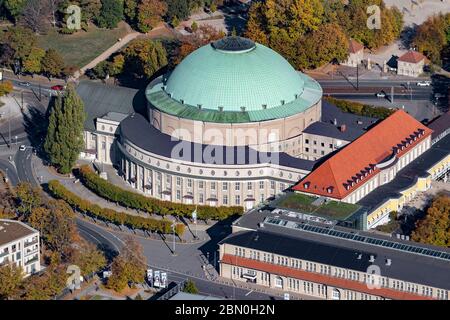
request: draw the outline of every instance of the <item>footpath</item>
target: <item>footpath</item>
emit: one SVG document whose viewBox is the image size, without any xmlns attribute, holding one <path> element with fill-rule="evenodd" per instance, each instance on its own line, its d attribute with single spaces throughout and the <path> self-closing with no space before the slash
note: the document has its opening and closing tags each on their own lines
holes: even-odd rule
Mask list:
<svg viewBox="0 0 450 320">
<path fill-rule="evenodd" d="M 164 217 L 157 215 L 152 215 L 146 212 L 124 207 L 100 197 L 88 189 L 74 177 L 69 177 L 57 174 L 51 167 L 45 166 L 41 159 L 33 155 L 32 160 L 32 167 L 39 184 L 47 183 L 52 180 L 57 180 L 62 184 L 70 191 L 82 198 L 101 207 L 111 209 L 129 214 L 157 219 L 161 219 Z M 186 230 L 181 239 L 176 238 L 176 242 L 180 240 L 184 243 L 193 243 L 201 241 L 207 231 L 214 224 L 206 224 L 198 221 L 198 224 L 187 223 Z M 119 227 L 113 224 L 97 220 L 91 218 L 92 221 L 115 232 L 128 233 L 147 238 L 153 238 L 158 240 L 162 239 L 156 235 L 151 236 L 147 233 L 140 230 L 132 230 L 123 226 Z M 176 218 L 168 215 L 165 218 L 172 221 L 176 221 Z M 171 234 L 165 236 L 167 241 L 172 241 L 173 239 Z M 116 180 L 121 179 L 117 175 Z M 111 175 L 112 171 L 108 174 Z M 198 236 L 197 240 L 195 236 Z"/>
</svg>

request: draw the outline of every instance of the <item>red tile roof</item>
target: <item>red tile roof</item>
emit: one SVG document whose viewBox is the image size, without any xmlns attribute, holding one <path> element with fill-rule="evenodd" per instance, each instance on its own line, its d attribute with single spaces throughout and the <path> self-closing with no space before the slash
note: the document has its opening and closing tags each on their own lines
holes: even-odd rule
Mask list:
<svg viewBox="0 0 450 320">
<path fill-rule="evenodd" d="M 351 53 L 355 53 L 359 52 L 359 51 L 364 49 L 364 46 L 360 43 L 352 39 L 350 39 L 349 44 L 349 52 Z"/>
<path fill-rule="evenodd" d="M 293 190 L 325 196 L 337 199 L 342 199 L 362 185 L 367 179 L 379 172 L 379 169 L 375 166 L 394 154 L 398 158 L 406 152 L 413 146 L 424 139 L 432 133 L 432 130 L 428 128 L 402 110 L 399 110 L 378 124 L 324 162 L 296 185 L 293 188 Z"/>
<path fill-rule="evenodd" d="M 343 279 L 322 274 L 314 273 L 279 265 L 275 265 L 270 263 L 224 254 L 221 262 L 226 264 L 239 266 L 267 272 L 273 274 L 324 284 L 355 291 L 397 300 L 432 300 L 432 298 L 406 292 L 403 292 L 387 288 L 371 289 L 365 284 L 358 281 Z"/>
<path fill-rule="evenodd" d="M 425 56 L 422 54 L 416 51 L 409 51 L 402 56 L 397 60 L 400 61 L 411 63 L 417 63 L 425 59 Z"/>
</svg>

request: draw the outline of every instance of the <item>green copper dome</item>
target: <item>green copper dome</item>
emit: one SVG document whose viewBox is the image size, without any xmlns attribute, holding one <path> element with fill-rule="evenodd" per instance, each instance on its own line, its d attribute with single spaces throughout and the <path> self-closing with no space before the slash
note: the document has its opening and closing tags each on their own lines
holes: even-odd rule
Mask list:
<svg viewBox="0 0 450 320">
<path fill-rule="evenodd" d="M 238 37 L 228 37 L 202 47 L 198 49 L 185 58 L 174 70 L 169 77 L 165 85 L 165 91 L 171 98 L 184 105 L 199 107 L 203 109 L 227 111 L 250 111 L 265 110 L 287 104 L 297 99 L 303 94 L 305 85 L 304 78 L 280 55 L 271 49 L 259 44 L 255 44 L 250 40 Z"/>
</svg>

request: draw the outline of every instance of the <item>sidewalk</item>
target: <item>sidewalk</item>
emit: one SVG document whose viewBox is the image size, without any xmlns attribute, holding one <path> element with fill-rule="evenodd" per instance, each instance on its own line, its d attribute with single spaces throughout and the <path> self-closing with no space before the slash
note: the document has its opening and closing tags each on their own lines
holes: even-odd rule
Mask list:
<svg viewBox="0 0 450 320">
<path fill-rule="evenodd" d="M 37 177 L 40 183 L 47 183 L 51 180 L 58 180 L 69 190 L 82 198 L 98 205 L 104 208 L 109 208 L 114 210 L 132 215 L 136 215 L 158 219 L 163 219 L 163 217 L 158 215 L 152 215 L 145 212 L 123 207 L 98 196 L 83 186 L 81 182 L 75 183 L 74 184 L 75 178 L 64 177 L 55 173 L 43 164 L 42 160 L 33 155 L 32 160 L 32 166 Z M 182 237 L 183 243 L 191 243 L 201 242 L 205 235 L 206 230 L 210 228 L 213 224 L 208 225 L 204 224 L 188 224 L 185 232 Z M 149 238 L 148 234 L 141 230 L 131 230 L 124 226 L 120 228 L 112 224 L 95 220 L 95 222 L 101 226 L 112 230 L 118 232 L 128 233 L 139 236 Z M 173 238 L 172 234 L 165 235 L 167 242 L 171 242 Z M 172 216 L 166 216 L 165 218 L 172 221 L 177 220 Z M 194 237 L 195 229 L 200 239 L 195 239 Z M 160 237 L 155 235 L 152 239 L 161 241 Z"/>
</svg>

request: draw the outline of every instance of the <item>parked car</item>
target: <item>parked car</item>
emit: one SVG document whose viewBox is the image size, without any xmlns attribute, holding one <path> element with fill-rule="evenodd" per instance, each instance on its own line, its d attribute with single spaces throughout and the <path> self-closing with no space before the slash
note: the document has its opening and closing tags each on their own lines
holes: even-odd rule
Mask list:
<svg viewBox="0 0 450 320">
<path fill-rule="evenodd" d="M 376 97 L 379 98 L 385 98 L 386 96 L 387 95 L 383 92 L 380 92 L 376 94 Z"/>
<path fill-rule="evenodd" d="M 56 86 L 52 86 L 51 89 L 56 91 L 60 91 L 64 90 L 64 86 L 60 85 L 54 85 Z"/>
<path fill-rule="evenodd" d="M 28 82 L 20 82 L 19 85 L 21 86 L 28 87 L 32 85 Z"/>
<path fill-rule="evenodd" d="M 25 145 L 21 145 L 19 148 L 20 151 L 25 151 L 26 150 L 26 146 Z"/>
<path fill-rule="evenodd" d="M 417 82 L 417 86 L 430 86 L 431 84 L 431 82 L 429 81 L 419 81 L 421 82 Z"/>
</svg>

